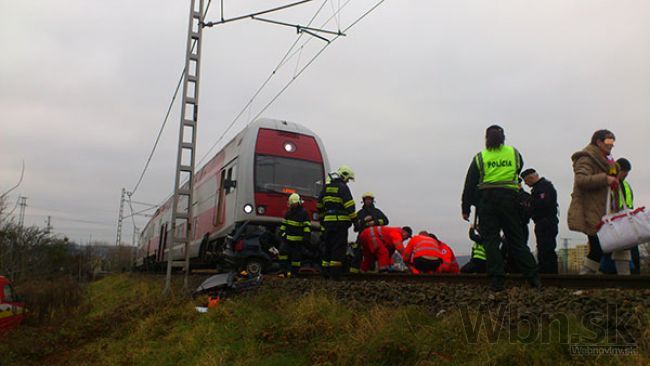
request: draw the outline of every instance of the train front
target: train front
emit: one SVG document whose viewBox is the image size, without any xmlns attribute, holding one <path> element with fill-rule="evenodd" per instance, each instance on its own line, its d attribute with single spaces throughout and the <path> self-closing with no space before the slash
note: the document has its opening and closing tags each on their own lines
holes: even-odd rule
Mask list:
<svg viewBox="0 0 650 366">
<path fill-rule="evenodd" d="M 246 169 L 252 176 L 251 194 L 241 195 L 245 197 L 252 198 L 252 202 L 243 202 L 243 209 L 240 218 L 244 220 L 256 221 L 262 223 L 279 223 L 287 210 L 287 201 L 289 194 L 298 193 L 304 201 L 304 206 L 314 222 L 317 218 L 316 202 L 323 186 L 329 166 L 326 154 L 320 139 L 311 131 L 300 125 L 290 122 L 265 119 L 255 122 L 257 134 L 254 139 L 254 154 L 246 160 L 251 162 L 250 168 Z"/>
</svg>

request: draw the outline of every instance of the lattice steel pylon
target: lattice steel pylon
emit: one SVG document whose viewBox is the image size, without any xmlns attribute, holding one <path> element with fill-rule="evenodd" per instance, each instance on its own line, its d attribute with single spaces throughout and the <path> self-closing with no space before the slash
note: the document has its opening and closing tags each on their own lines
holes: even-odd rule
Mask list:
<svg viewBox="0 0 650 366">
<path fill-rule="evenodd" d="M 189 246 L 193 231 L 192 223 L 194 176 L 199 97 L 200 60 L 201 56 L 204 9 L 204 0 L 191 0 L 183 84 L 183 97 L 181 110 L 179 139 L 173 199 L 172 203 L 171 232 L 171 245 L 166 249 L 167 261 L 167 271 L 164 292 L 168 293 L 171 289 L 171 272 L 173 266 L 183 266 L 185 271 L 184 288 L 188 288 L 189 260 Z M 178 244 L 182 244 L 182 250 L 185 256 L 185 262 L 173 261 L 173 254 Z"/>
<path fill-rule="evenodd" d="M 125 188 L 122 188 L 121 195 L 120 207 L 119 210 L 117 227 L 116 242 L 116 246 L 119 246 L 121 242 L 122 231 L 123 225 L 123 218 L 124 218 L 123 214 L 126 191 Z"/>
</svg>

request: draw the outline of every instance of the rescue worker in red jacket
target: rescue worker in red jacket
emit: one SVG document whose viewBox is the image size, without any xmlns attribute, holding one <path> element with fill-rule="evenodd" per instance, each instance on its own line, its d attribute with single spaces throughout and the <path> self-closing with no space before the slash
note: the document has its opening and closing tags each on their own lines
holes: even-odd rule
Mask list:
<svg viewBox="0 0 650 366">
<path fill-rule="evenodd" d="M 401 255 L 404 250 L 403 241 L 410 237 L 412 232 L 408 226 L 403 228 L 383 226 L 374 226 L 364 229 L 360 234 L 359 239 L 363 252 L 363 259 L 360 268 L 362 272 L 366 272 L 370 268 L 372 263 L 376 260 L 378 264 L 378 268 L 379 272 L 387 272 L 391 270 L 392 260 L 392 254 L 396 249 Z"/>
<path fill-rule="evenodd" d="M 440 266 L 436 270 L 437 273 L 459 273 L 460 271 L 459 266 L 457 260 L 453 251 L 447 244 L 440 240 L 432 233 L 428 233 L 428 235 L 438 241 L 441 254 L 441 258 L 442 262 Z"/>
<path fill-rule="evenodd" d="M 280 264 L 285 275 L 295 275 L 299 270 L 301 266 L 302 253 L 304 245 L 311 237 L 311 222 L 307 213 L 302 204 L 303 202 L 297 193 L 292 193 L 288 199 L 288 203 L 289 208 L 287 211 L 280 227 L 280 231 L 281 241 L 279 257 Z"/>
<path fill-rule="evenodd" d="M 442 263 L 441 257 L 442 255 L 437 240 L 427 235 L 415 235 L 409 241 L 403 254 L 404 261 L 409 268 L 412 274 L 418 274 L 423 273 L 432 274 Z"/>
</svg>

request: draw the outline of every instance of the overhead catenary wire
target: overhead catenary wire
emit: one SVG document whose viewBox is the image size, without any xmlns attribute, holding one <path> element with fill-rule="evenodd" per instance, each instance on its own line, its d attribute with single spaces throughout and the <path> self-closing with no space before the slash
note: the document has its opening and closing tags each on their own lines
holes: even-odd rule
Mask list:
<svg viewBox="0 0 650 366">
<path fill-rule="evenodd" d="M 305 65 L 297 74 L 293 76 L 287 84 L 265 105 L 258 113 L 255 117 L 248 121 L 248 123 L 256 119 L 270 107 L 288 88 L 316 59 L 323 52 L 336 40 L 342 35 L 336 35 L 330 42 L 325 44 Z M 380 0 L 372 7 L 343 30 L 342 33 L 348 33 L 346 32 L 357 24 L 364 18 L 371 13 L 386 0 Z"/>
<path fill-rule="evenodd" d="M 213 150 L 223 139 L 241 117 L 246 110 L 249 109 L 254 101 L 268 84 L 272 78 L 276 75 L 278 71 L 303 49 L 306 44 L 310 42 L 312 38 L 309 38 L 299 49 L 292 53 L 291 53 L 299 42 L 303 34 L 300 33 L 276 66 L 267 78 L 256 91 L 246 104 L 229 124 L 220 136 L 200 159 L 198 164 L 200 165 L 209 155 Z M 318 15 L 330 0 L 324 0 L 319 8 L 312 17 L 306 26 L 308 27 L 313 23 Z M 348 0 L 340 7 L 337 12 L 338 13 L 349 4 L 352 0 Z M 325 26 L 328 23 L 337 15 L 334 14 L 326 20 L 321 27 Z"/>
<path fill-rule="evenodd" d="M 176 100 L 186 72 L 185 68 L 183 68 L 178 82 L 169 105 L 162 123 L 159 129 L 158 133 L 151 151 L 147 159 L 144 167 L 133 189 L 130 191 L 132 195 L 136 193 L 142 181 L 152 159 L 157 147 L 174 105 Z M 208 0 L 203 16 L 205 18 L 210 7 L 211 1 L 212 0 Z M 192 45 L 192 52 L 196 46 L 196 39 Z M 223 1 L 222 3 L 222 12 L 223 10 Z"/>
</svg>

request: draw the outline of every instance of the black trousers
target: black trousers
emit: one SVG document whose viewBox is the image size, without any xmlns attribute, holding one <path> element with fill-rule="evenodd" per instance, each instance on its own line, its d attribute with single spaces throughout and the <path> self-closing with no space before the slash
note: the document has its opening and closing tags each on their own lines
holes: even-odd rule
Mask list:
<svg viewBox="0 0 650 366">
<path fill-rule="evenodd" d="M 537 244 L 537 252 L 539 273 L 550 274 L 558 274 L 558 259 L 555 251 L 557 245 L 556 238 L 558 234 L 558 220 L 554 216 L 553 218 L 543 219 L 535 223 L 535 233 Z"/>
<path fill-rule="evenodd" d="M 486 248 L 487 262 L 487 273 L 493 288 L 503 288 L 505 278 L 504 263 L 499 247 L 501 241 L 500 232 L 503 231 L 507 239 L 506 243 L 509 256 L 529 281 L 537 281 L 538 271 L 535 260 L 524 240 L 523 226 L 518 206 L 517 191 L 506 189 L 495 188 L 482 190 L 480 203 L 478 210 L 481 234 Z"/>
<path fill-rule="evenodd" d="M 423 273 L 426 272 L 430 271 L 435 272 L 438 267 L 440 266 L 441 262 L 441 260 L 437 259 L 435 260 L 418 257 L 413 260 L 413 266 L 419 271 Z"/>
<path fill-rule="evenodd" d="M 470 261 L 463 266 L 460 270 L 461 273 L 485 273 L 486 271 L 486 262 L 485 260 L 477 259 L 471 259 Z"/>
<path fill-rule="evenodd" d="M 290 243 L 286 241 L 283 241 L 280 247 L 279 253 L 280 263 L 282 269 L 285 273 L 289 273 L 296 274 L 299 270 L 301 266 L 302 255 L 303 249 L 303 243 Z"/>
<path fill-rule="evenodd" d="M 323 267 L 327 269 L 329 276 L 335 279 L 340 278 L 343 274 L 344 269 L 343 265 L 346 259 L 348 235 L 348 230 L 351 224 L 343 223 L 329 223 L 325 225 L 325 248 L 323 258 Z"/>
<path fill-rule="evenodd" d="M 588 236 L 589 251 L 587 255 L 587 259 L 588 258 L 599 263 L 600 263 L 601 259 L 603 255 L 602 249 L 598 238 L 597 235 L 593 235 L 595 236 Z"/>
</svg>

